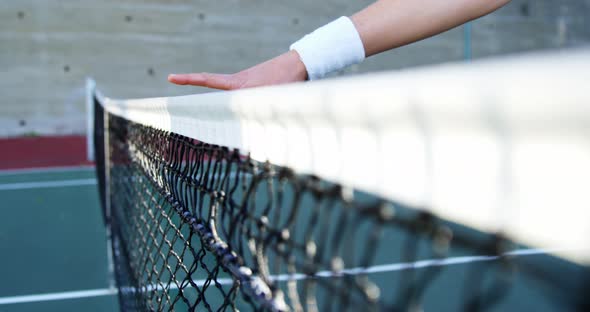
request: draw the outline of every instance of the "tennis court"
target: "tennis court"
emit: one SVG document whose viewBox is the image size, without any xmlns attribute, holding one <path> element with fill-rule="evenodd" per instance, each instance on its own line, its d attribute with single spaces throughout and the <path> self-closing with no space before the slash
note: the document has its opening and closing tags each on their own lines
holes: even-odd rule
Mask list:
<svg viewBox="0 0 590 312">
<path fill-rule="evenodd" d="M 5 171 L 0 174 L 0 192 L 5 213 L 0 226 L 0 237 L 3 257 L 0 274 L 4 282 L 0 284 L 0 311 L 70 311 L 80 309 L 88 311 L 113 311 L 118 309 L 117 297 L 109 288 L 109 278 L 104 226 L 100 212 L 95 176 L 93 168 L 57 168 L 49 170 L 29 170 Z M 441 265 L 445 267 L 443 273 L 438 276 L 435 283 L 429 287 L 427 296 L 431 301 L 425 303 L 424 310 L 452 311 L 456 309 L 460 301 L 444 300 L 450 296 L 460 298 L 465 286 L 462 282 L 470 270 L 498 267 L 498 261 L 485 257 L 458 255 L 441 261 L 420 261 L 411 265 L 422 267 L 416 271 L 424 271 L 429 267 Z M 517 273 L 506 299 L 493 310 L 522 309 L 541 311 L 554 311 L 560 309 L 555 304 L 557 294 L 550 291 L 551 286 Z M 572 265 L 549 257 L 530 249 L 531 255 L 521 255 L 526 262 L 550 266 L 565 280 L 575 278 L 578 273 Z M 399 278 L 409 266 L 402 263 L 385 263 L 374 272 L 392 284 L 391 292 L 399 285 Z M 392 250 L 397 250 L 402 238 L 392 238 Z"/>
<path fill-rule="evenodd" d="M 1 263 L 0 268 L 0 311 L 72 311 L 76 310 L 99 311 L 111 311 L 117 309 L 116 296 L 108 291 L 109 279 L 107 268 L 107 259 L 105 233 L 100 214 L 94 169 L 90 167 L 59 168 L 4 171 L 0 171 L 0 197 L 4 215 L 0 222 Z"/>
<path fill-rule="evenodd" d="M 0 115 L 0 312 L 47 311 L 259 311 L 263 312 L 374 311 L 400 312 L 463 311 L 590 311 L 590 91 L 590 0 L 440 0 L 208 1 L 186 0 L 28 0 L 0 2 L 0 89 L 3 95 Z"/>
</svg>

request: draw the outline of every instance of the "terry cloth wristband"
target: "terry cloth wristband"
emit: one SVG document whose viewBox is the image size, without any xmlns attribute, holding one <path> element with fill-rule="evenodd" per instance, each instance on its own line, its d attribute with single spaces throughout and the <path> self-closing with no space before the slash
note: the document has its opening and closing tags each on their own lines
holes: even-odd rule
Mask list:
<svg viewBox="0 0 590 312">
<path fill-rule="evenodd" d="M 295 50 L 299 55 L 306 68 L 309 80 L 314 80 L 322 78 L 329 73 L 363 61 L 365 57 L 365 51 L 359 34 L 351 20 L 347 17 L 343 16 L 305 36 L 290 46 L 290 50 Z"/>
</svg>

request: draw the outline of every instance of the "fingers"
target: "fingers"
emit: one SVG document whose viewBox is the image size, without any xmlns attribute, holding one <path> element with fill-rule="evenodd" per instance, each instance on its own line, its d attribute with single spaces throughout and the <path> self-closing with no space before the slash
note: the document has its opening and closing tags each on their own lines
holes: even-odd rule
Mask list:
<svg viewBox="0 0 590 312">
<path fill-rule="evenodd" d="M 232 75 L 219 74 L 203 73 L 194 73 L 192 74 L 172 74 L 168 76 L 168 81 L 175 84 L 182 85 L 188 85 L 199 86 L 218 89 L 226 90 L 235 89 L 235 83 L 233 80 Z"/>
<path fill-rule="evenodd" d="M 185 85 L 188 83 L 189 75 L 185 74 L 171 74 L 169 75 L 168 76 L 168 81 L 175 84 L 181 85 Z"/>
</svg>

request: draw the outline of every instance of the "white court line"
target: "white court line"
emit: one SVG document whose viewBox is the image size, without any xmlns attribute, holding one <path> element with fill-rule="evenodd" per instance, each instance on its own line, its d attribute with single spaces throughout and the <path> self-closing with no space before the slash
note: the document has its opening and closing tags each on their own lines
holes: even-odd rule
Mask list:
<svg viewBox="0 0 590 312">
<path fill-rule="evenodd" d="M 76 291 L 62 292 L 31 295 L 7 297 L 0 297 L 0 305 L 23 303 L 37 302 L 50 301 L 72 299 L 103 296 L 113 295 L 117 295 L 117 289 L 110 289 L 106 288 L 104 289 L 97 289 Z"/>
<path fill-rule="evenodd" d="M 551 251 L 540 249 L 523 249 L 505 253 L 501 256 L 468 256 L 439 259 L 429 259 L 412 262 L 389 264 L 378 265 L 367 267 L 361 267 L 346 269 L 338 273 L 331 271 L 322 271 L 316 272 L 315 277 L 340 277 L 344 275 L 372 274 L 401 271 L 409 269 L 416 269 L 439 266 L 447 266 L 461 264 L 492 261 L 500 259 L 503 256 L 526 256 L 547 254 Z M 280 282 L 292 280 L 302 280 L 310 277 L 307 275 L 298 273 L 296 274 L 284 274 L 271 276 L 271 280 Z"/>
<path fill-rule="evenodd" d="M 359 267 L 342 270 L 339 274 L 332 271 L 319 271 L 312 277 L 341 277 L 346 274 L 347 275 L 369 274 L 395 272 L 410 269 L 417 269 L 440 266 L 448 266 L 462 264 L 493 261 L 505 256 L 511 257 L 522 256 L 543 255 L 550 254 L 554 250 L 540 249 L 523 249 L 505 253 L 500 256 L 467 256 L 438 259 L 429 259 L 410 262 L 378 265 L 367 267 Z M 302 280 L 311 277 L 308 275 L 298 273 L 294 274 L 283 274 L 270 276 L 270 280 L 280 282 L 294 280 Z M 235 282 L 230 278 L 220 278 L 216 281 L 221 285 L 231 285 Z M 164 288 L 160 285 L 151 285 L 146 287 L 146 291 L 161 290 Z M 207 281 L 206 280 L 193 280 L 194 284 L 201 288 Z M 177 284 L 171 284 L 168 289 L 178 289 Z M 125 291 L 133 292 L 134 289 L 126 288 Z"/>
<path fill-rule="evenodd" d="M 59 167 L 37 168 L 11 169 L 0 170 L 0 176 L 8 175 L 27 174 L 48 173 L 61 172 L 84 171 L 90 171 L 94 170 L 94 166 L 89 165 L 87 166 L 71 166 Z"/>
<path fill-rule="evenodd" d="M 341 274 L 337 275 L 333 272 L 329 271 L 322 271 L 317 273 L 316 276 L 321 277 L 333 277 L 345 274 L 350 275 L 382 273 L 400 271 L 408 269 L 415 269 L 439 266 L 447 266 L 461 264 L 492 261 L 499 259 L 504 256 L 514 257 L 515 256 L 524 256 L 548 254 L 549 250 L 537 249 L 523 249 L 505 253 L 501 256 L 468 256 L 448 258 L 420 260 L 415 262 L 391 264 L 378 265 L 365 268 L 353 268 L 343 270 Z M 305 275 L 301 274 L 296 274 L 304 276 L 295 279 L 305 278 Z M 293 278 L 287 275 L 286 281 Z"/>
<path fill-rule="evenodd" d="M 354 268 L 343 270 L 340 275 L 330 271 L 321 271 L 316 273 L 315 277 L 338 277 L 344 274 L 356 275 L 357 274 L 370 274 L 400 271 L 408 269 L 415 269 L 438 266 L 447 266 L 461 264 L 492 261 L 500 258 L 500 256 L 467 256 L 463 257 L 458 257 L 442 259 L 431 259 L 412 262 L 380 265 L 363 268 Z M 0 297 L 0 305 L 20 303 L 37 302 L 102 296 L 118 294 L 118 290 L 113 288 L 100 289 L 77 291 L 30 295 L 7 297 Z M 505 256 L 525 256 L 546 254 L 550 251 L 539 249 L 523 249 L 502 254 Z M 310 277 L 304 274 L 283 274 L 271 276 L 272 281 L 282 282 L 292 280 L 302 280 Z M 235 282 L 230 278 L 220 278 L 217 282 L 221 285 L 230 285 Z M 162 290 L 162 286 L 158 285 L 146 287 L 145 291 Z M 207 281 L 205 280 L 194 280 L 194 284 L 201 288 Z M 169 289 L 178 289 L 177 284 L 170 284 Z M 133 289 L 127 288 L 125 291 L 133 292 Z"/>
<path fill-rule="evenodd" d="M 29 182 L 0 184 L 0 191 L 13 190 L 35 189 L 46 188 L 66 187 L 73 186 L 79 186 L 96 185 L 96 179 L 92 178 L 93 179 L 81 179 L 69 180 L 47 181 Z"/>
</svg>

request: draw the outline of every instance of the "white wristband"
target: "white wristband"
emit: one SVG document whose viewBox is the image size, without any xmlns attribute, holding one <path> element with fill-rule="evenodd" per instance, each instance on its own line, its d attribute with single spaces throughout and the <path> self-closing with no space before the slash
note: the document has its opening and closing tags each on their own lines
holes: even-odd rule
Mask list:
<svg viewBox="0 0 590 312">
<path fill-rule="evenodd" d="M 290 50 L 295 50 L 299 55 L 307 70 L 309 80 L 320 79 L 329 73 L 363 61 L 365 57 L 365 51 L 359 34 L 351 20 L 347 17 L 343 16 L 305 36 L 291 45 Z"/>
</svg>

